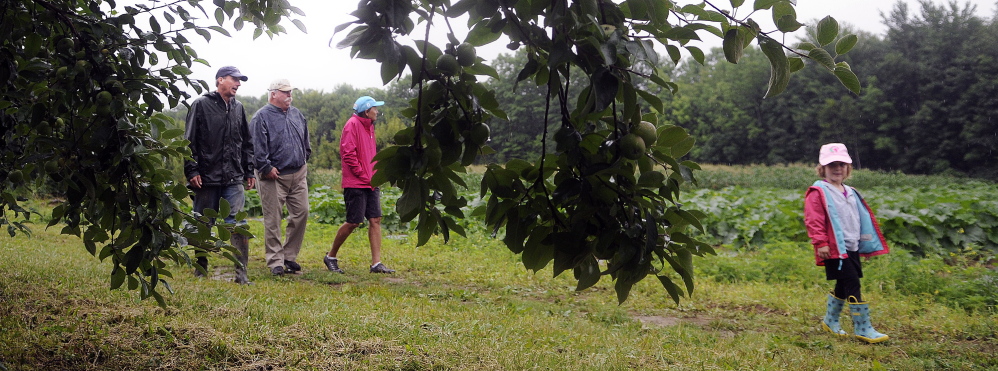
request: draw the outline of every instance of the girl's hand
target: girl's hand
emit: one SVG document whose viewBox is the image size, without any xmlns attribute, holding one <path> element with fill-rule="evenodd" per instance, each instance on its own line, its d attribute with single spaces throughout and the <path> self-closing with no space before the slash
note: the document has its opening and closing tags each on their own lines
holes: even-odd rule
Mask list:
<svg viewBox="0 0 998 371">
<path fill-rule="evenodd" d="M 824 246 L 817 248 L 817 255 L 821 260 L 825 260 L 830 258 L 830 251 L 829 246 Z"/>
</svg>

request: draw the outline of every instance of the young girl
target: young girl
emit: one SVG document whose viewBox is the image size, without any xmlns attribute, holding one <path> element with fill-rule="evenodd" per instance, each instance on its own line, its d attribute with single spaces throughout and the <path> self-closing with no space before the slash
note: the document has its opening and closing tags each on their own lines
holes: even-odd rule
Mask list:
<svg viewBox="0 0 998 371">
<path fill-rule="evenodd" d="M 827 309 L 822 325 L 825 330 L 839 336 L 848 336 L 839 323 L 839 317 L 844 304 L 848 301 L 851 311 L 856 338 L 869 343 L 879 343 L 889 339 L 888 335 L 877 332 L 870 323 L 868 304 L 862 300 L 860 280 L 863 276 L 860 258 L 889 253 L 889 249 L 870 208 L 857 191 L 842 183 L 851 176 L 852 161 L 844 144 L 832 143 L 821 146 L 819 154 L 819 166 L 815 169 L 823 179 L 815 182 L 806 192 L 804 214 L 806 229 L 815 250 L 816 265 L 825 267 L 826 279 L 836 281 L 835 287 L 827 299 Z"/>
</svg>

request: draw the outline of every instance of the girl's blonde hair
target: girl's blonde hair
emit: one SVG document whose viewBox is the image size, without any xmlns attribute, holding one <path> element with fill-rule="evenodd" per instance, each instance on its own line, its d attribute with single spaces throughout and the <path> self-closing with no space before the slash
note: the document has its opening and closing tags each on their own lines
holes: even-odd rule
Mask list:
<svg viewBox="0 0 998 371">
<path fill-rule="evenodd" d="M 824 166 L 819 164 L 815 168 L 817 175 L 824 179 L 826 177 L 825 170 L 825 169 L 827 165 Z M 845 164 L 846 168 L 846 174 L 843 180 L 849 179 L 853 168 L 851 164 L 847 163 Z"/>
</svg>

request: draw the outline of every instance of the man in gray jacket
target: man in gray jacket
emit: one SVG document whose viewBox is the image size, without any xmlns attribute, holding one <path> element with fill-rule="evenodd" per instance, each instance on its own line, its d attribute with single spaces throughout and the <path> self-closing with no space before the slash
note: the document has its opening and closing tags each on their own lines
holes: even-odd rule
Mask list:
<svg viewBox="0 0 998 371">
<path fill-rule="evenodd" d="M 293 274 L 301 272 L 301 267 L 296 260 L 302 244 L 308 216 L 307 161 L 311 154 L 306 118 L 296 107 L 291 106 L 293 88 L 287 79 L 280 79 L 272 82 L 268 90 L 268 104 L 256 112 L 251 122 L 254 146 L 254 163 L 259 181 L 257 185 L 263 211 L 265 231 L 265 254 L 268 266 L 274 275 Z M 281 232 L 282 208 L 287 205 L 288 215 L 285 239 L 282 244 Z"/>
<path fill-rule="evenodd" d="M 184 162 L 185 175 L 193 192 L 193 212 L 202 213 L 206 209 L 219 210 L 220 199 L 225 199 L 230 206 L 230 213 L 224 219 L 226 223 L 234 223 L 236 214 L 244 207 L 244 181 L 248 190 L 256 184 L 252 166 L 253 146 L 243 106 L 235 97 L 241 82 L 249 79 L 236 68 L 228 65 L 219 69 L 216 74 L 216 91 L 207 93 L 197 99 L 191 104 L 186 120 L 185 139 L 190 141 L 189 147 L 193 158 Z M 242 266 L 237 265 L 235 282 L 242 284 L 249 283 L 246 272 L 246 264 L 248 260 L 248 241 L 246 236 L 234 233 L 230 242 L 239 252 L 237 257 Z M 194 275 L 203 276 L 207 273 L 208 264 L 206 256 L 198 256 L 197 261 L 198 267 Z"/>
</svg>

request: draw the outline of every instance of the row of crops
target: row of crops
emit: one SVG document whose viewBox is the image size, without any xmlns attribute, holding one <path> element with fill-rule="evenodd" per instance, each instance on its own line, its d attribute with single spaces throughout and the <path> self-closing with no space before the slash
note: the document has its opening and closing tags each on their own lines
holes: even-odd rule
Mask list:
<svg viewBox="0 0 998 371">
<path fill-rule="evenodd" d="M 958 179 L 926 181 L 918 177 L 858 172 L 854 180 L 867 187 L 859 189 L 874 210 L 886 238 L 893 249 L 904 249 L 921 256 L 963 251 L 970 249 L 994 256 L 998 251 L 998 186 L 989 182 L 963 181 Z M 777 242 L 796 242 L 807 243 L 808 239 L 803 224 L 803 195 L 808 183 L 815 179 L 807 167 L 787 168 L 762 168 L 753 172 L 740 167 L 737 175 L 721 171 L 707 172 L 699 188 L 686 190 L 682 197 L 682 203 L 705 213 L 702 222 L 706 231 L 699 236 L 711 244 L 750 249 Z M 339 224 L 345 222 L 345 212 L 336 175 L 315 174 L 310 193 L 311 219 L 318 223 Z M 395 202 L 402 192 L 394 187 L 382 187 L 383 226 L 387 234 L 407 234 L 409 226 L 401 223 L 394 209 Z M 480 203 L 476 174 L 465 174 L 465 181 L 473 188 L 464 191 L 469 202 L 464 215 L 472 215 L 471 210 Z M 248 196 L 248 208 L 251 215 L 259 215 L 255 191 Z M 481 230 L 480 222 L 470 218 L 462 222 L 467 230 Z"/>
<path fill-rule="evenodd" d="M 993 253 L 998 252 L 998 188 L 985 184 L 961 186 L 947 186 L 876 188 L 861 191 L 873 209 L 889 244 L 895 249 L 900 248 L 921 256 L 951 252 L 972 248 Z M 803 190 L 790 190 L 770 188 L 748 188 L 732 186 L 716 190 L 710 189 L 693 190 L 688 195 L 688 201 L 706 214 L 704 225 L 707 233 L 702 237 L 713 243 L 749 248 L 767 243 L 785 241 L 808 242 L 803 222 Z"/>
</svg>

